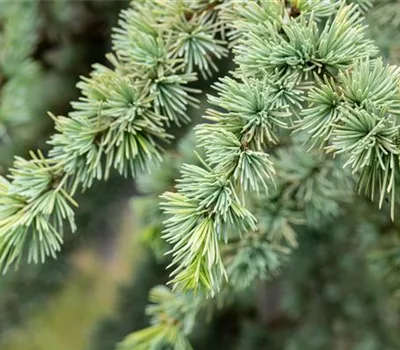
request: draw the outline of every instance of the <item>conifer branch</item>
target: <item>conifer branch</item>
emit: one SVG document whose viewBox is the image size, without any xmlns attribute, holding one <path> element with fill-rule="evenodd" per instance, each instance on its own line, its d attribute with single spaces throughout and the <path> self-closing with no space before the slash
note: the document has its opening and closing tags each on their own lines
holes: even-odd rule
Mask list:
<svg viewBox="0 0 400 350">
<path fill-rule="evenodd" d="M 57 133 L 50 140 L 52 148 L 47 159 L 39 152 L 29 160 L 17 159 L 9 180 L 0 177 L 0 263 L 5 269 L 19 261 L 26 249 L 30 260 L 37 261 L 54 255 L 60 248 L 64 220 L 74 229 L 72 196 L 78 189 L 90 187 L 95 180 L 107 179 L 112 168 L 124 175 L 136 176 L 161 160 L 162 144 L 170 138 L 166 128 L 172 124 L 180 125 L 188 121 L 187 107 L 198 103 L 189 84 L 196 79 L 195 70 L 208 78 L 216 68 L 215 60 L 227 54 L 218 33 L 228 37 L 237 65 L 235 71 L 217 82 L 205 118 L 207 122 L 196 127 L 197 145 L 205 152 L 195 160 L 186 158 L 181 167 L 181 176 L 172 190 L 170 181 L 146 183 L 150 191 L 166 191 L 161 197 L 161 209 L 165 216 L 163 238 L 168 243 L 173 292 L 161 286 L 151 293 L 151 327 L 130 336 L 120 345 L 120 349 L 152 349 L 166 344 L 177 349 L 191 349 L 187 339 L 197 314 L 207 295 L 215 296 L 219 292 L 247 288 L 257 279 L 273 278 L 296 245 L 296 228 L 305 222 L 320 223 L 340 213 L 340 203 L 348 199 L 349 187 L 357 180 L 357 190 L 379 200 L 379 206 L 389 197 L 393 217 L 398 198 L 399 172 L 398 130 L 400 69 L 383 64 L 377 57 L 378 50 L 367 36 L 362 14 L 369 5 L 369 1 L 358 1 L 363 7 L 341 1 L 274 1 L 266 0 L 246 2 L 225 1 L 153 1 L 137 4 L 123 13 L 119 29 L 115 30 L 113 38 L 114 54 L 108 56 L 113 68 L 96 65 L 91 76 L 81 80 L 82 99 L 72 104 L 74 109 L 68 117 L 54 117 Z M 176 168 L 172 167 L 166 175 L 174 177 Z M 289 145 L 282 142 L 284 138 L 290 139 Z"/>
<path fill-rule="evenodd" d="M 206 156 L 203 169 L 184 164 L 182 168 L 182 180 L 178 180 L 177 193 L 166 193 L 163 198 L 168 201 L 162 205 L 166 214 L 173 215 L 166 221 L 165 238 L 173 247 L 171 252 L 175 269 L 172 273 L 174 288 L 183 289 L 204 289 L 213 294 L 220 289 L 220 282 L 225 275 L 216 239 L 223 239 L 226 243 L 235 232 L 246 232 L 246 228 L 253 230 L 257 227 L 254 218 L 247 210 L 245 199 L 253 191 L 265 193 L 273 182 L 275 172 L 266 152 L 280 137 L 287 130 L 299 128 L 305 129 L 303 120 L 296 121 L 305 102 L 305 92 L 311 86 L 330 79 L 343 79 L 345 73 L 341 73 L 363 58 L 374 56 L 377 51 L 371 41 L 366 38 L 362 17 L 357 7 L 353 5 L 332 6 L 330 14 L 325 13 L 326 8 L 315 6 L 312 13 L 306 9 L 296 17 L 290 16 L 291 8 L 285 7 L 282 2 L 245 4 L 243 15 L 234 17 L 235 11 L 225 8 L 222 17 L 236 20 L 233 26 L 234 53 L 240 69 L 233 74 L 234 78 L 225 78 L 216 84 L 217 96 L 210 96 L 209 101 L 218 108 L 208 111 L 206 118 L 214 123 L 197 126 L 198 145 L 204 147 Z M 327 19 L 321 29 L 315 20 L 333 14 L 332 18 Z M 226 213 L 232 211 L 235 205 L 240 209 L 239 215 L 227 217 Z M 308 120 L 308 125 L 314 126 L 315 121 Z M 299 204 L 304 199 L 297 197 Z M 364 101 L 368 96 L 360 96 Z M 313 128 L 321 133 L 321 128 Z M 207 223 L 207 230 L 202 227 Z M 325 131 L 322 135 L 331 134 Z"/>
<path fill-rule="evenodd" d="M 205 117 L 210 122 L 196 127 L 197 143 L 205 152 L 200 167 L 184 163 L 175 190 L 164 193 L 162 207 L 166 216 L 164 237 L 172 246 L 172 256 L 174 295 L 179 299 L 184 291 L 205 290 L 205 294 L 215 295 L 218 291 L 247 288 L 256 280 L 269 278 L 278 273 L 292 249 L 296 247 L 296 227 L 304 223 L 318 225 L 340 213 L 340 203 L 349 199 L 354 180 L 358 180 L 358 189 L 372 197 L 378 192 L 381 204 L 387 192 L 395 199 L 398 171 L 398 81 L 398 68 L 386 66 L 375 58 L 377 50 L 366 35 L 361 13 L 369 7 L 369 1 L 360 1 L 361 7 L 335 2 L 306 2 L 256 1 L 246 3 L 228 2 L 221 5 L 221 11 L 239 68 L 231 76 L 221 79 L 215 86 L 217 94 L 208 98 L 216 109 L 209 109 Z M 227 214 L 236 203 L 247 216 L 240 223 L 228 218 Z M 280 142 L 285 137 L 290 137 L 290 144 L 281 147 Z M 392 198 L 392 214 L 395 202 Z"/>
<path fill-rule="evenodd" d="M 56 132 L 48 143 L 52 146 L 47 159 L 40 153 L 28 160 L 17 159 L 11 172 L 10 181 L 1 177 L 2 187 L 0 207 L 0 266 L 3 271 L 20 261 L 27 250 L 29 262 L 43 261 L 46 256 L 54 256 L 62 241 L 64 220 L 70 221 L 71 231 L 75 231 L 73 208 L 76 204 L 72 197 L 79 188 L 85 189 L 91 186 L 95 180 L 107 179 L 113 167 L 123 176 L 137 176 L 140 172 L 147 171 L 150 165 L 161 160 L 162 144 L 172 138 L 165 129 L 172 123 L 179 125 L 188 122 L 187 108 L 191 105 L 196 106 L 197 100 L 193 95 L 199 91 L 189 88 L 189 84 L 197 79 L 196 70 L 209 77 L 216 68 L 214 61 L 226 54 L 222 41 L 217 38 L 219 24 L 212 7 L 199 6 L 198 2 L 173 1 L 173 3 L 161 1 L 133 2 L 130 9 L 123 11 L 119 25 L 113 36 L 113 54 L 108 55 L 111 68 L 96 64 L 89 78 L 84 78 L 78 85 L 83 97 L 72 103 L 73 110 L 68 117 L 50 115 L 56 123 Z"/>
<path fill-rule="evenodd" d="M 196 296 L 190 293 L 177 295 L 173 293 L 167 288 L 163 286 L 157 286 L 150 291 L 149 298 L 151 304 L 147 307 L 146 312 L 151 319 L 151 326 L 129 335 L 117 346 L 117 350 L 126 350 L 135 349 L 142 350 L 155 349 L 164 346 L 171 346 L 176 350 L 193 350 L 187 338 L 193 328 L 196 316 L 204 300 L 198 295 Z"/>
</svg>

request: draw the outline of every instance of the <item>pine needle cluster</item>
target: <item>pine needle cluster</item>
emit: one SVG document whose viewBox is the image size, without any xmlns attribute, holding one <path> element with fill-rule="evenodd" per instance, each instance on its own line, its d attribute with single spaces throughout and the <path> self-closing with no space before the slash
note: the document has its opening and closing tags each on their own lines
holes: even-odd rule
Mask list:
<svg viewBox="0 0 400 350">
<path fill-rule="evenodd" d="M 91 186 L 95 180 L 107 179 L 112 168 L 124 176 L 135 176 L 149 167 L 152 163 L 160 161 L 163 145 L 172 138 L 165 129 L 172 124 L 180 125 L 190 120 L 187 111 L 188 106 L 197 104 L 195 95 L 198 91 L 187 86 L 197 79 L 197 70 L 205 76 L 211 75 L 214 68 L 213 60 L 227 53 L 217 38 L 218 28 L 213 12 L 209 12 L 208 5 L 189 2 L 152 2 L 132 3 L 132 7 L 122 13 L 120 23 L 113 35 L 113 53 L 109 55 L 110 68 L 96 63 L 90 76 L 84 77 L 78 86 L 82 93 L 78 101 L 72 103 L 72 110 L 67 117 L 51 115 L 55 123 L 56 132 L 49 141 L 52 148 L 46 157 L 37 151 L 30 160 L 16 159 L 9 178 L 1 178 L 2 185 L 0 203 L 0 262 L 3 271 L 19 262 L 28 250 L 28 261 L 43 261 L 48 256 L 55 256 L 62 241 L 64 221 L 69 221 L 71 228 L 75 230 L 73 213 L 77 204 L 72 197 L 78 189 L 85 189 Z M 200 51 L 206 60 L 199 60 Z"/>
</svg>

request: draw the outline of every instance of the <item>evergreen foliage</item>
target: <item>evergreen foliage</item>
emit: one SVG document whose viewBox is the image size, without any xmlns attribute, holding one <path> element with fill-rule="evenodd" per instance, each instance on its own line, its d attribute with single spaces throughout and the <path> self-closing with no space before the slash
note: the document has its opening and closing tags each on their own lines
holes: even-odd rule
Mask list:
<svg viewBox="0 0 400 350">
<path fill-rule="evenodd" d="M 298 244 L 298 233 L 322 229 L 333 219 L 346 214 L 345 203 L 357 201 L 352 189 L 378 203 L 380 209 L 389 201 L 391 219 L 395 218 L 400 183 L 399 130 L 400 71 L 398 67 L 388 65 L 379 58 L 378 49 L 368 35 L 364 15 L 371 5 L 370 1 L 276 0 L 243 1 L 192 0 L 164 1 L 133 2 L 130 9 L 123 12 L 113 36 L 113 53 L 108 55 L 110 68 L 96 63 L 90 76 L 78 84 L 82 97 L 74 103 L 68 117 L 53 116 L 57 130 L 49 142 L 52 148 L 46 157 L 39 150 L 28 160 L 17 157 L 8 179 L 0 177 L 0 264 L 4 272 L 25 258 L 30 262 L 41 262 L 60 251 L 66 221 L 75 232 L 74 208 L 78 206 L 73 197 L 77 191 L 91 187 L 94 181 L 108 179 L 112 168 L 125 177 L 147 173 L 163 159 L 165 146 L 172 138 L 169 128 L 190 122 L 188 106 L 199 106 L 195 95 L 200 92 L 191 86 L 199 73 L 205 80 L 218 70 L 215 61 L 232 51 L 236 66 L 229 76 L 220 78 L 214 86 L 215 92 L 207 98 L 210 106 L 205 115 L 206 122 L 195 127 L 196 158 L 185 153 L 164 155 L 171 162 L 142 183 L 149 194 L 148 205 L 153 206 L 146 219 L 152 230 L 148 238 L 159 253 L 168 255 L 172 289 L 161 285 L 152 289 L 148 310 L 151 326 L 127 336 L 116 348 L 123 350 L 172 348 L 176 350 L 192 349 L 188 338 L 193 330 L 197 314 L 208 307 L 215 308 L 237 293 L 279 273 Z M 171 183 L 179 167 L 180 176 L 175 185 Z M 387 255 L 383 271 L 394 259 Z M 154 244 L 161 234 L 166 244 Z M 154 207 L 161 193 L 160 211 Z M 326 346 L 316 338 L 316 346 Z M 297 347 L 288 343 L 288 350 Z"/>
<path fill-rule="evenodd" d="M 133 9 L 123 12 L 119 30 L 114 33 L 114 55 L 109 56 L 113 69 L 96 64 L 90 78 L 83 78 L 78 85 L 83 96 L 72 104 L 73 110 L 68 117 L 54 117 L 57 132 L 49 142 L 52 147 L 47 158 L 40 154 L 32 156 L 30 160 L 17 159 L 12 170 L 11 182 L 3 178 L 0 210 L 1 264 L 4 271 L 19 262 L 26 249 L 29 261 L 42 261 L 48 256 L 55 256 L 62 242 L 64 221 L 69 221 L 72 231 L 75 230 L 73 211 L 77 204 L 72 197 L 80 185 L 84 189 L 90 187 L 94 180 L 107 179 L 112 167 L 125 176 L 143 171 L 153 162 L 160 160 L 161 141 L 166 142 L 170 137 L 164 128 L 171 123 L 180 124 L 189 120 L 186 114 L 187 106 L 197 102 L 192 94 L 198 92 L 185 85 L 197 78 L 192 65 L 186 58 L 180 58 L 181 52 L 171 40 L 171 34 L 182 26 L 190 33 L 196 27 L 196 36 L 188 35 L 185 40 L 197 46 L 185 45 L 186 56 L 192 57 L 191 52 L 199 46 L 204 53 L 220 55 L 225 52 L 217 41 L 210 39 L 210 25 L 213 29 L 214 17 L 206 14 L 207 5 L 199 7 L 192 5 L 189 15 L 184 6 L 171 7 L 166 2 L 133 4 Z M 203 73 L 210 71 L 210 66 L 196 60 L 194 62 Z M 36 178 L 33 190 L 27 190 L 26 178 Z M 143 42 L 130 39 L 137 35 L 144 36 Z M 154 50 L 154 44 L 161 45 L 160 49 Z M 142 60 L 144 53 L 146 60 Z"/>
<path fill-rule="evenodd" d="M 235 33 L 234 51 L 238 68 L 233 74 L 234 79 L 224 78 L 216 85 L 217 95 L 208 100 L 219 109 L 208 111 L 206 118 L 215 123 L 197 126 L 199 146 L 205 148 L 204 169 L 187 165 L 182 166 L 182 179 L 178 180 L 177 193 L 165 193 L 163 207 L 166 213 L 172 215 L 166 222 L 165 237 L 172 246 L 173 263 L 176 267 L 172 274 L 175 289 L 204 289 L 213 293 L 220 289 L 220 284 L 226 275 L 215 239 L 222 238 L 227 242 L 229 230 L 235 233 L 259 230 L 245 200 L 253 190 L 259 190 L 259 184 L 266 190 L 272 186 L 275 178 L 272 163 L 268 158 L 268 148 L 279 146 L 280 137 L 289 133 L 284 130 L 303 131 L 300 139 L 308 134 L 328 152 L 339 154 L 345 152 L 351 156 L 344 166 L 352 166 L 353 172 L 361 172 L 358 188 L 373 198 L 378 187 L 381 205 L 387 191 L 391 194 L 392 212 L 394 216 L 396 151 L 392 146 L 397 132 L 389 118 L 397 111 L 391 109 L 391 94 L 397 95 L 397 88 L 384 98 L 373 95 L 366 83 L 365 92 L 359 90 L 364 82 L 353 78 L 379 75 L 387 83 L 385 76 L 395 84 L 396 71 L 370 59 L 378 53 L 372 42 L 367 39 L 359 10 L 355 5 L 333 4 L 329 14 L 315 7 L 311 13 L 305 7 L 301 16 L 293 18 L 280 1 L 248 5 L 267 8 L 267 16 L 262 23 L 258 19 L 233 26 L 243 31 L 238 39 Z M 344 96 L 332 90 L 333 82 L 320 89 L 321 82 L 337 78 L 345 86 L 335 85 Z M 356 123 L 358 114 L 369 112 L 371 121 L 362 126 Z M 314 12 L 323 16 L 336 14 L 322 26 L 318 26 Z M 385 123 L 381 134 L 376 138 L 375 123 Z M 310 186 L 304 196 L 315 200 L 314 187 Z M 357 141 L 370 145 L 366 150 Z M 356 149 L 352 158 L 350 150 L 352 146 Z M 226 18 L 233 13 L 228 7 Z M 319 135 L 322 129 L 327 129 L 326 134 Z M 378 90 L 381 81 L 374 81 Z M 336 157 L 334 162 L 340 162 L 341 158 Z M 310 89 L 310 99 L 305 96 Z M 381 113 L 389 113 L 388 119 Z M 352 64 L 351 72 L 346 69 Z M 382 142 L 375 145 L 375 139 Z"/>
<path fill-rule="evenodd" d="M 226 32 L 232 43 L 237 68 L 230 77 L 223 78 L 215 85 L 216 95 L 209 97 L 209 101 L 215 108 L 207 110 L 206 119 L 212 122 L 196 126 L 197 145 L 206 152 L 199 165 L 182 164 L 181 174 L 174 191 L 165 192 L 161 206 L 166 216 L 164 238 L 171 246 L 173 288 L 183 291 L 193 289 L 213 295 L 225 288 L 241 289 L 252 285 L 255 279 L 273 277 L 297 243 L 296 227 L 304 223 L 318 227 L 341 213 L 338 203 L 355 200 L 348 195 L 355 181 L 358 192 L 378 201 L 380 207 L 387 198 L 390 202 L 392 219 L 395 212 L 398 165 L 397 134 L 398 68 L 384 64 L 376 57 L 378 50 L 367 36 L 362 14 L 367 8 L 335 3 L 328 7 L 304 7 L 296 17 L 291 13 L 301 7 L 285 7 L 280 1 L 264 3 L 260 2 L 222 4 L 220 17 L 232 28 Z M 165 343 L 190 349 L 177 335 L 174 341 L 166 338 Z M 133 348 L 141 343 L 133 334 L 123 343 Z M 156 342 L 148 339 L 147 348 L 157 347 Z M 224 248 L 217 243 L 218 238 L 229 244 Z"/>
</svg>

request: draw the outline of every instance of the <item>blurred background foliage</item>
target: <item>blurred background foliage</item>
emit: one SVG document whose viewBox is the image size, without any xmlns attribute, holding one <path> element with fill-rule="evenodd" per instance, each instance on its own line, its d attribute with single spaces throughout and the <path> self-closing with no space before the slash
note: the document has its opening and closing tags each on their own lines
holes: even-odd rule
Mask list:
<svg viewBox="0 0 400 350">
<path fill-rule="evenodd" d="M 167 280 L 160 231 L 160 214 L 153 205 L 158 199 L 153 195 L 171 185 L 183 160 L 193 156 L 187 144 L 189 137 L 174 150 L 164 164 L 159 178 L 152 182 L 141 179 L 137 188 L 153 194 L 131 197 L 137 193 L 134 183 L 116 176 L 106 183 L 98 183 L 80 199 L 81 206 L 78 215 L 79 234 L 69 237 L 58 259 L 42 265 L 23 265 L 18 271 L 9 273 L 0 279 L 0 350 L 111 350 L 125 335 L 146 325 L 145 308 L 150 288 Z M 257 349 L 318 350 L 322 349 L 355 350 L 400 350 L 400 261 L 399 224 L 388 219 L 389 215 L 377 209 L 361 198 L 353 207 L 338 218 L 319 227 L 299 227 L 299 246 L 279 277 L 245 291 L 216 311 L 211 322 L 205 315 L 193 335 L 192 343 L 195 350 L 253 350 Z M 89 1 L 49 0 L 43 1 L 0 1 L 0 173 L 5 173 L 15 155 L 25 155 L 29 149 L 46 149 L 46 141 L 53 130 L 53 122 L 45 114 L 50 110 L 55 114 L 66 114 L 70 107 L 69 102 L 79 95 L 75 85 L 80 75 L 87 75 L 93 62 L 105 62 L 104 54 L 109 51 L 111 28 L 117 23 L 119 10 L 128 6 L 128 1 Z M 400 64 L 400 38 L 396 35 L 400 27 L 400 4 L 393 0 L 376 0 L 367 17 L 371 33 L 386 60 Z M 219 63 L 221 75 L 229 70 L 231 62 L 227 59 Z M 202 105 L 200 109 L 192 112 L 193 119 L 199 118 L 206 106 Z M 178 130 L 178 139 L 187 130 Z M 208 80 L 201 87 L 207 92 Z"/>
<path fill-rule="evenodd" d="M 53 121 L 45 114 L 50 110 L 57 114 L 66 114 L 70 108 L 69 102 L 79 96 L 75 85 L 80 75 L 88 75 L 94 62 L 103 62 L 105 53 L 110 50 L 110 33 L 118 18 L 119 11 L 128 5 L 126 1 L 79 1 L 56 0 L 52 1 L 0 1 L 0 173 L 6 173 L 15 155 L 25 156 L 29 149 L 46 148 L 46 141 L 53 130 Z M 28 342 L 22 345 L 13 344 L 12 339 L 21 339 L 17 328 L 27 325 L 51 303 L 51 298 L 65 298 L 69 295 L 77 296 L 75 287 L 71 287 L 71 292 L 62 290 L 68 287 L 70 278 L 78 284 L 83 282 L 76 256 L 81 256 L 89 246 L 103 261 L 112 258 L 121 226 L 120 222 L 133 189 L 132 182 L 115 178 L 108 185 L 100 184 L 83 198 L 79 219 L 85 234 L 70 238 L 60 256 L 49 264 L 24 266 L 17 271 L 3 276 L 0 283 L 0 349 L 9 346 L 12 350 L 19 346 L 26 349 L 32 346 L 42 349 L 47 340 L 42 338 L 43 343 Z M 87 318 L 77 317 L 70 322 L 72 327 Z M 77 303 L 74 310 L 80 310 Z M 77 335 L 67 333 L 71 338 Z M 49 323 L 53 324 L 49 314 Z"/>
</svg>

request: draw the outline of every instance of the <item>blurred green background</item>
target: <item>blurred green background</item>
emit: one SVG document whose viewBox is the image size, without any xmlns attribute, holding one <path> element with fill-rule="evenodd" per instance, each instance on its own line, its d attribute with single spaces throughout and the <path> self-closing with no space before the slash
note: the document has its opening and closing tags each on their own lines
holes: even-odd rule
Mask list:
<svg viewBox="0 0 400 350">
<path fill-rule="evenodd" d="M 118 285 L 127 279 L 136 260 L 140 259 L 140 253 L 135 245 L 129 203 L 133 190 L 133 182 L 115 178 L 108 183 L 100 183 L 84 196 L 78 219 L 82 228 L 78 236 L 69 237 L 64 249 L 58 259 L 41 266 L 27 265 L 2 277 L 0 281 L 0 349 L 86 349 L 90 340 L 90 333 L 100 319 L 111 313 L 117 296 Z M 50 111 L 57 115 L 65 115 L 70 110 L 70 102 L 78 98 L 78 90 L 75 86 L 81 75 L 88 75 L 94 62 L 105 62 L 105 55 L 111 48 L 111 28 L 117 24 L 119 10 L 128 6 L 127 1 L 80 1 L 56 0 L 52 1 L 0 1 L 0 173 L 6 173 L 16 155 L 25 156 L 30 149 L 46 149 L 46 141 L 53 131 L 53 123 L 46 113 Z"/>
</svg>

